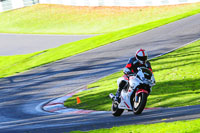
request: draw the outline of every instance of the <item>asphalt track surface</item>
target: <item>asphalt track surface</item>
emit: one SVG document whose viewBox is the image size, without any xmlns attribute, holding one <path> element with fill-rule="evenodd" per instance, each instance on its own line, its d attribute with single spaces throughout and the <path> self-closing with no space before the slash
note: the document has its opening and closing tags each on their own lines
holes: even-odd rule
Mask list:
<svg viewBox="0 0 200 133">
<path fill-rule="evenodd" d="M 31 53 L 44 50 L 51 48 L 54 48 L 60 46 L 60 45 L 72 42 L 90 37 L 95 36 L 93 35 L 40 35 L 34 34 L 36 35 L 26 34 L 12 34 L 0 33 L 0 56 L 15 55 L 19 55 Z"/>
<path fill-rule="evenodd" d="M 142 114 L 137 116 L 132 114 L 131 112 L 125 113 L 120 117 L 113 117 L 110 112 L 106 112 L 97 114 L 67 114 L 69 113 L 55 114 L 47 113 L 36 110 L 36 107 L 40 104 L 53 98 L 59 97 L 79 89 L 94 81 L 112 73 L 121 70 L 127 62 L 128 58 L 133 55 L 138 48 L 145 48 L 148 52 L 151 58 L 176 48 L 200 38 L 200 14 L 192 16 L 148 31 L 143 33 L 120 40 L 112 43 L 68 58 L 42 66 L 20 74 L 11 77 L 0 79 L 0 132 L 11 132 L 20 133 L 24 132 L 55 133 L 67 132 L 75 130 L 82 130 L 82 131 L 101 128 L 109 128 L 115 126 L 130 124 L 143 124 L 167 121 L 183 120 L 200 118 L 200 105 L 175 108 L 164 108 L 153 110 L 145 110 Z"/>
</svg>

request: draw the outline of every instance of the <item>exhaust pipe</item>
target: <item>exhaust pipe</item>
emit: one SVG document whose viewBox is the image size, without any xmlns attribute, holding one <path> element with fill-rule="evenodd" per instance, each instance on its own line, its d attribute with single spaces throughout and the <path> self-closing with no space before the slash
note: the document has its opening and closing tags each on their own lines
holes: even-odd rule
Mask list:
<svg viewBox="0 0 200 133">
<path fill-rule="evenodd" d="M 109 95 L 109 97 L 113 100 L 115 96 L 115 94 L 114 96 L 111 92 Z"/>
</svg>

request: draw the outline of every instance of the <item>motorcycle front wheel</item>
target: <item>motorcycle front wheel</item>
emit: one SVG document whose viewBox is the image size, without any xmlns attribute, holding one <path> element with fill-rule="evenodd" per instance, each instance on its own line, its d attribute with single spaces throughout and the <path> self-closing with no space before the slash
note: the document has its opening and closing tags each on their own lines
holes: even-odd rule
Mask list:
<svg viewBox="0 0 200 133">
<path fill-rule="evenodd" d="M 119 109 L 118 107 L 118 103 L 113 101 L 111 111 L 112 109 L 112 115 L 117 117 L 118 116 L 119 116 L 123 113 L 124 109 Z"/>
<path fill-rule="evenodd" d="M 141 114 L 144 109 L 145 106 L 147 101 L 147 94 L 145 93 L 141 93 L 139 94 L 138 95 L 138 101 L 137 103 L 134 97 L 133 102 L 133 113 L 137 115 L 137 114 Z"/>
</svg>

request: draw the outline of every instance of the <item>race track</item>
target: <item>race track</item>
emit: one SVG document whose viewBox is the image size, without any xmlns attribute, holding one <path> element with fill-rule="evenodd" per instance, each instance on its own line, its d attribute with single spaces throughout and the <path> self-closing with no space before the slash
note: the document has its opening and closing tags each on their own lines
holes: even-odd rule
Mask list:
<svg viewBox="0 0 200 133">
<path fill-rule="evenodd" d="M 31 53 L 48 49 L 57 47 L 61 45 L 83 39 L 88 38 L 93 36 L 95 35 L 40 35 L 34 34 L 36 35 L 26 34 L 12 34 L 0 33 L 0 38 L 1 42 L 0 47 L 0 56 L 15 55 L 19 55 Z"/>
<path fill-rule="evenodd" d="M 105 128 L 122 125 L 131 124 L 143 124 L 159 122 L 200 118 L 200 110 L 199 112 L 200 105 L 194 106 L 174 108 L 162 108 L 155 110 L 145 110 L 142 115 L 137 116 L 132 114 L 131 112 L 125 113 L 120 117 L 113 117 L 110 112 L 104 112 L 96 114 L 70 114 L 66 113 L 60 114 L 54 114 L 36 111 L 36 107 L 42 103 L 48 101 L 53 98 L 60 97 L 74 91 L 79 89 L 84 86 L 114 72 L 121 70 L 127 62 L 128 58 L 133 55 L 138 48 L 143 48 L 147 50 L 150 58 L 152 58 L 200 38 L 200 14 L 198 14 L 148 31 L 143 33 L 120 40 L 112 43 L 68 58 L 42 66 L 20 74 L 11 77 L 0 79 L 0 132 L 11 132 L 20 133 L 24 132 L 55 133 L 67 132 L 75 130 L 88 130 L 100 128 Z M 18 43 L 14 40 L 15 43 Z"/>
</svg>

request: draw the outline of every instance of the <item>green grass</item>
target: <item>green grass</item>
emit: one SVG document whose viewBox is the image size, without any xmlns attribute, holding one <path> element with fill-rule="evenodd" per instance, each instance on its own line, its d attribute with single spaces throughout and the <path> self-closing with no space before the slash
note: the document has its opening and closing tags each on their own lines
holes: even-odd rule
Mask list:
<svg viewBox="0 0 200 133">
<path fill-rule="evenodd" d="M 156 85 L 151 89 L 153 90 L 151 94 L 148 98 L 147 107 L 172 107 L 192 105 L 196 105 L 200 104 L 200 72 L 200 40 L 165 55 L 156 58 L 151 60 L 152 67 L 154 72 L 155 78 L 157 82 Z M 111 106 L 111 101 L 107 94 L 111 93 L 115 93 L 117 88 L 116 80 L 123 75 L 122 71 L 115 73 L 104 78 L 92 84 L 88 85 L 88 88 L 95 88 L 93 89 L 87 90 L 77 94 L 72 97 L 65 102 L 65 106 L 75 108 L 87 109 L 98 110 L 110 110 Z M 82 102 L 80 104 L 76 104 L 76 98 L 78 95 Z"/>
<path fill-rule="evenodd" d="M 101 129 L 88 131 L 88 133 L 103 133 L 101 132 L 108 133 L 199 133 L 200 131 L 200 119 L 195 119 L 197 120 L 181 121 L 171 122 L 167 123 L 165 122 L 153 124 L 143 125 L 130 125 L 126 126 L 114 127 L 107 129 Z M 69 132 L 72 133 L 84 133 L 80 131 L 72 131 L 74 132 Z"/>
<path fill-rule="evenodd" d="M 81 40 L 63 45 L 59 47 L 50 49 L 43 51 L 38 52 L 25 55 L 7 56 L 0 56 L 0 78 L 10 76 L 20 72 L 22 72 L 38 66 L 42 65 L 74 55 L 93 49 L 97 47 L 102 46 L 107 44 L 127 37 L 146 31 L 160 26 L 180 19 L 199 13 L 200 13 L 200 5 L 197 11 L 195 7 L 192 11 L 191 11 L 181 14 L 177 13 L 180 15 L 175 14 L 172 18 L 166 15 L 165 14 L 165 18 L 159 20 L 136 26 L 124 29 L 117 31 L 115 31 L 101 35 L 96 36 L 94 37 Z M 0 16 L 8 15 L 12 16 L 12 13 L 15 13 L 15 11 L 14 12 L 5 12 L 5 14 L 1 14 Z M 23 9 L 21 9 L 25 12 L 27 8 Z M 20 12 L 20 10 L 16 10 L 18 12 Z M 33 13 L 30 10 L 29 13 Z M 0 23 L 2 22 L 1 20 Z"/>
<path fill-rule="evenodd" d="M 196 10 L 200 10 L 200 3 L 195 3 L 193 4 L 187 4 L 170 6 L 152 7 L 137 7 L 139 8 L 131 7 L 78 7 L 59 5 L 38 4 L 33 6 L 6 12 L 0 13 L 0 33 L 18 33 L 41 34 L 91 34 L 106 33 L 132 27 L 167 18 L 183 14 Z"/>
</svg>

